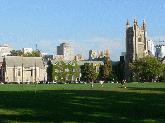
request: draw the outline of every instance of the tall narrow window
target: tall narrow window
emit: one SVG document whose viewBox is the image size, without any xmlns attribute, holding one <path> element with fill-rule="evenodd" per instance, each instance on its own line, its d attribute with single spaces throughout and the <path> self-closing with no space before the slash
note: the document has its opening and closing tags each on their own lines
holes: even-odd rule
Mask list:
<svg viewBox="0 0 165 123">
<path fill-rule="evenodd" d="M 33 69 L 31 69 L 31 76 L 33 76 Z"/>
<path fill-rule="evenodd" d="M 21 71 L 22 70 L 18 69 L 18 76 L 21 76 Z"/>
<path fill-rule="evenodd" d="M 141 42 L 141 37 L 139 37 L 138 40 L 138 42 Z"/>
</svg>

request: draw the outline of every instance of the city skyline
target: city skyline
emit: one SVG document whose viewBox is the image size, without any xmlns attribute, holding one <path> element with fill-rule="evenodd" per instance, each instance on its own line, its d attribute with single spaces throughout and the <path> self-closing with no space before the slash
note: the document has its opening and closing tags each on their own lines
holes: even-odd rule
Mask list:
<svg viewBox="0 0 165 123">
<path fill-rule="evenodd" d="M 44 52 L 52 53 L 56 54 L 56 46 L 63 42 L 67 41 L 73 45 L 74 51 L 76 53 L 81 53 L 87 57 L 88 57 L 88 50 L 95 50 L 110 49 L 110 55 L 112 60 L 118 60 L 121 52 L 125 51 L 125 26 L 127 19 L 129 20 L 132 25 L 133 19 L 136 18 L 141 26 L 143 20 L 145 19 L 147 24 L 147 30 L 149 38 L 155 40 L 165 40 L 165 23 L 165 16 L 164 12 L 165 8 L 164 0 L 149 0 L 151 1 L 143 0 L 124 0 L 126 1 L 118 0 L 98 0 L 94 1 L 86 0 L 62 0 L 58 1 L 46 0 L 19 0 L 15 1 L 7 0 L 0 0 L 0 44 L 7 43 L 16 48 L 30 47 L 35 48 L 37 43 L 39 49 L 40 49 Z"/>
</svg>

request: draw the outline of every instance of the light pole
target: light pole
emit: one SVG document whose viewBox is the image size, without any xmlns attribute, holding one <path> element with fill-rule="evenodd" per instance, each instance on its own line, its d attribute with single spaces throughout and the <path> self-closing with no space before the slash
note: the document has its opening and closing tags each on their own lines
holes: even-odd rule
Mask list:
<svg viewBox="0 0 165 123">
<path fill-rule="evenodd" d="M 23 56 L 21 56 L 22 58 L 22 90 L 23 88 Z"/>
</svg>

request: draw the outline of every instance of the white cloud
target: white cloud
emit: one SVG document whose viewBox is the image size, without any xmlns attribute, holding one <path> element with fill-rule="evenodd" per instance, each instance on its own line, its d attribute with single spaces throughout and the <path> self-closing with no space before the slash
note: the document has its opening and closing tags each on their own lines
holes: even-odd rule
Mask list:
<svg viewBox="0 0 165 123">
<path fill-rule="evenodd" d="M 118 60 L 122 51 L 123 51 L 125 46 L 124 44 L 125 44 L 122 40 L 118 39 L 111 39 L 107 37 L 94 37 L 96 38 L 92 38 L 87 40 L 80 41 L 82 42 L 74 41 L 72 39 L 73 47 L 74 48 L 76 53 L 80 53 L 84 55 L 87 59 L 88 57 L 88 53 L 90 49 L 97 50 L 97 51 L 100 50 L 104 50 L 109 49 L 110 51 L 110 56 L 112 60 Z"/>
<path fill-rule="evenodd" d="M 148 38 L 152 40 L 153 40 L 155 45 L 160 44 L 165 44 L 165 35 L 161 35 L 163 36 L 155 36 Z"/>
<path fill-rule="evenodd" d="M 65 39 L 51 40 L 47 39 L 43 40 L 39 40 L 37 43 L 38 47 L 39 50 L 40 48 L 42 52 L 46 52 L 50 54 L 56 54 L 56 47 L 61 43 L 65 42 L 66 43 L 70 43 L 72 45 L 75 54 L 81 54 L 86 58 L 88 58 L 88 54 L 91 49 L 98 51 L 99 50 L 104 50 L 109 49 L 110 51 L 110 56 L 112 60 L 119 60 L 119 56 L 121 55 L 121 52 L 125 51 L 125 40 L 117 39 L 118 38 L 114 39 L 114 38 L 112 39 L 108 37 L 93 37 L 93 38 L 81 40 L 77 40 L 69 39 L 71 40 Z M 13 44 L 13 46 L 20 47 L 27 46 L 25 47 L 33 46 L 34 49 L 35 47 L 35 43 L 37 42 L 30 42 L 32 43 L 26 42 L 22 42 L 22 39 L 16 37 L 13 43 L 12 41 L 11 44 Z M 3 34 L 2 32 L 1 36 Z M 19 46 L 17 45 L 20 44 Z"/>
</svg>

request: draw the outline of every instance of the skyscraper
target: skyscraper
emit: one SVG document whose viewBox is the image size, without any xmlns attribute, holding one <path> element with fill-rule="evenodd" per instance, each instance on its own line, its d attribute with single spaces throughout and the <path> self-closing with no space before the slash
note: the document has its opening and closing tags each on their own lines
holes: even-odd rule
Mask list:
<svg viewBox="0 0 165 123">
<path fill-rule="evenodd" d="M 161 58 L 165 57 L 165 45 L 157 45 L 155 46 L 156 50 L 155 55 L 157 58 Z"/>
<path fill-rule="evenodd" d="M 0 45 L 0 57 L 9 55 L 10 53 L 11 50 L 12 52 L 12 48 L 8 46 L 10 45 L 5 44 L 4 45 Z"/>
<path fill-rule="evenodd" d="M 66 60 L 73 60 L 73 50 L 70 44 L 66 43 L 61 43 L 60 46 L 57 46 L 57 55 L 63 55 L 65 61 Z"/>
<path fill-rule="evenodd" d="M 152 40 L 148 40 L 148 51 L 149 55 L 154 56 L 155 56 L 155 52 L 154 43 Z"/>
</svg>

